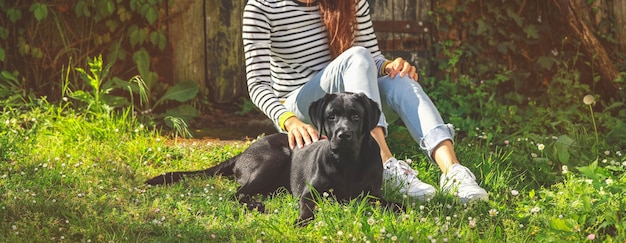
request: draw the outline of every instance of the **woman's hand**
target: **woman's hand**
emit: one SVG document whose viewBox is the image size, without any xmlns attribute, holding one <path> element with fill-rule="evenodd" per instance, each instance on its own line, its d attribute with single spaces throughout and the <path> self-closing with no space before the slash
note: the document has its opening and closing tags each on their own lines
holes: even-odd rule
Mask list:
<svg viewBox="0 0 626 243">
<path fill-rule="evenodd" d="M 387 74 L 393 79 L 396 75 L 400 74 L 400 77 L 404 77 L 405 75 L 409 75 L 410 78 L 416 81 L 418 80 L 418 75 L 416 71 L 416 67 L 414 66 L 413 66 L 402 58 L 396 58 L 396 59 L 389 63 L 384 67 L 383 67 Z"/>
<path fill-rule="evenodd" d="M 288 137 L 290 149 L 294 149 L 297 145 L 301 149 L 304 145 L 308 145 L 314 142 L 318 141 L 319 136 L 319 132 L 312 126 L 308 124 L 303 122 L 294 116 L 286 120 L 284 124 L 285 129 L 288 133 Z"/>
</svg>

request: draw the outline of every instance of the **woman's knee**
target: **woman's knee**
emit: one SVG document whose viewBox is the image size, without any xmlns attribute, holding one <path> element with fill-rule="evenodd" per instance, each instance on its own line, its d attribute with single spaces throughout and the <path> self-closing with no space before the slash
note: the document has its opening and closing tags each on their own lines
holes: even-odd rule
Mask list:
<svg viewBox="0 0 626 243">
<path fill-rule="evenodd" d="M 376 69 L 376 66 L 372 56 L 370 52 L 366 48 L 359 46 L 354 46 L 344 52 L 345 55 L 346 53 L 346 60 L 349 60 L 350 64 L 358 66 L 358 68 L 362 70 L 365 69 Z"/>
</svg>

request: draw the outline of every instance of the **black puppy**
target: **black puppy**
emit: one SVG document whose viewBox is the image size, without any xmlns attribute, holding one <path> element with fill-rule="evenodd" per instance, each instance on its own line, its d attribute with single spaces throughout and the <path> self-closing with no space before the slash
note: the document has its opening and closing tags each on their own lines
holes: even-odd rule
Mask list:
<svg viewBox="0 0 626 243">
<path fill-rule="evenodd" d="M 302 148 L 289 149 L 287 134 L 275 134 L 264 137 L 253 143 L 244 152 L 209 169 L 189 172 L 172 172 L 150 179 L 146 183 L 152 185 L 170 183 L 180 180 L 185 176 L 206 175 L 233 175 L 241 186 L 235 194 L 238 200 L 249 208 L 264 211 L 264 205 L 250 197 L 257 194 L 269 195 L 281 187 L 287 188 L 292 194 L 300 199 L 300 214 L 296 224 L 304 225 L 314 218 L 315 193 L 331 192 L 337 200 L 344 201 L 368 194 L 383 206 L 397 210 L 403 210 L 402 206 L 381 199 L 382 174 L 383 170 L 379 147 L 369 132 L 376 126 L 380 116 L 380 111 L 376 103 L 363 94 L 345 93 L 336 94 L 328 94 L 310 106 L 309 115 L 321 134 L 325 133 L 328 139 L 323 139 Z"/>
</svg>

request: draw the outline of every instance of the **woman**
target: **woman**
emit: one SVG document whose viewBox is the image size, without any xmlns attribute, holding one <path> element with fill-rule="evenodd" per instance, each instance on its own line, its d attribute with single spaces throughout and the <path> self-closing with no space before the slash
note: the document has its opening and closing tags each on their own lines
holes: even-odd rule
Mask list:
<svg viewBox="0 0 626 243">
<path fill-rule="evenodd" d="M 453 126 L 444 123 L 436 108 L 417 82 L 416 68 L 401 58 L 390 61 L 381 54 L 371 22 L 369 6 L 367 0 L 249 0 L 245 7 L 243 17 L 243 38 L 249 94 L 252 100 L 276 125 L 278 129 L 288 133 L 290 147 L 305 146 L 317 140 L 319 132 L 309 123 L 308 106 L 326 93 L 347 91 L 364 93 L 379 104 L 388 115 L 390 110 L 399 115 L 416 141 L 427 154 L 442 170 L 440 184 L 442 191 L 456 194 L 462 201 L 488 198 L 488 193 L 476 183 L 474 175 L 457 160 L 453 147 Z M 419 180 L 416 172 L 403 161 L 395 159 L 385 140 L 387 121 L 383 113 L 378 125 L 371 133 L 380 146 L 386 184 L 394 186 L 402 193 L 423 200 L 429 200 L 436 191 L 434 187 Z"/>
</svg>

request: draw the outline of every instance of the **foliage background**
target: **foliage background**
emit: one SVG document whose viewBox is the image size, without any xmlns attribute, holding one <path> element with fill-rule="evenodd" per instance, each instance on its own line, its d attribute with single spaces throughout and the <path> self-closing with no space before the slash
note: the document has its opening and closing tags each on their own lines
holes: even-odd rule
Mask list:
<svg viewBox="0 0 626 243">
<path fill-rule="evenodd" d="M 572 102 L 587 94 L 594 94 L 600 101 L 600 109 L 614 116 L 624 116 L 622 109 L 625 98 L 622 78 L 626 67 L 618 22 L 618 12 L 614 11 L 612 1 L 604 0 L 578 1 L 580 18 L 589 27 L 609 54 L 615 69 L 621 74 L 614 80 L 603 79 L 594 62 L 596 58 L 585 53 L 585 48 L 566 26 L 563 15 L 555 6 L 556 0 L 545 1 L 508 0 L 503 2 L 476 0 L 461 1 L 451 0 L 434 0 L 430 19 L 438 28 L 430 62 L 434 70 L 426 70 L 421 81 L 446 117 L 464 131 L 478 126 L 493 127 L 489 122 L 496 120 L 517 123 L 531 117 L 558 115 L 560 120 L 582 119 L 571 116 Z M 76 1 L 60 0 L 45 1 L 25 0 L 12 1 L 0 0 L 0 98 L 5 105 L 22 104 L 45 95 L 50 102 L 60 100 L 72 90 L 92 90 L 75 68 L 87 66 L 92 58 L 102 54 L 106 75 L 102 82 L 120 83 L 138 76 L 142 78 L 148 95 L 147 104 L 139 104 L 137 99 L 130 99 L 123 88 L 106 92 L 134 101 L 138 112 L 174 115 L 190 119 L 211 107 L 209 99 L 198 93 L 198 88 L 186 83 L 176 88 L 187 91 L 177 99 L 162 100 L 165 93 L 175 85 L 190 80 L 172 80 L 171 49 L 168 33 L 168 8 L 176 2 L 163 0 L 80 0 Z M 558 129 L 566 124 L 562 122 L 546 129 Z M 120 104 L 106 100 L 112 107 Z M 520 110 L 537 113 L 521 114 Z M 180 108 L 181 102 L 189 105 Z"/>
<path fill-rule="evenodd" d="M 624 90 L 612 88 L 612 83 L 623 85 L 622 80 L 603 80 L 594 67 L 594 58 L 582 51 L 581 43 L 569 33 L 548 1 L 507 0 L 503 1 L 439 1 L 431 15 L 443 36 L 435 46 L 433 75 L 423 75 L 420 81 L 439 108 L 445 119 L 457 126 L 456 151 L 490 194 L 490 201 L 462 205 L 451 195 L 437 195 L 431 202 L 415 202 L 405 198 L 395 198 L 411 206 L 406 214 L 392 214 L 357 200 L 343 206 L 325 199 L 319 204 L 318 219 L 306 229 L 291 227 L 297 212 L 297 200 L 283 192 L 267 200 L 269 213 L 248 212 L 229 197 L 236 188 L 234 181 L 223 178 L 188 180 L 170 187 L 145 187 L 145 179 L 168 170 L 193 170 L 209 166 L 243 151 L 248 143 L 229 145 L 197 142 L 183 143 L 176 138 L 186 130 L 184 124 L 170 118 L 173 127 L 180 127 L 171 136 L 154 127 L 151 119 L 177 105 L 185 112 L 198 107 L 195 99 L 198 88 L 189 83 L 167 79 L 167 44 L 165 8 L 174 1 L 150 0 L 0 1 L 0 200 L 0 241 L 15 242 L 70 241 L 261 241 L 400 241 L 463 242 L 592 241 L 623 242 L 626 235 L 626 168 L 626 157 L 622 151 L 626 137 L 626 115 Z M 420 151 L 403 126 L 390 126 L 390 145 L 398 158 L 415 160 L 412 165 L 426 183 L 437 184 L 440 172 Z M 611 55 L 615 68 L 624 73 L 623 51 L 619 47 L 614 16 L 607 15 L 598 22 L 588 22 Z M 584 7 L 591 12 L 604 12 L 610 2 L 589 0 Z"/>
</svg>

